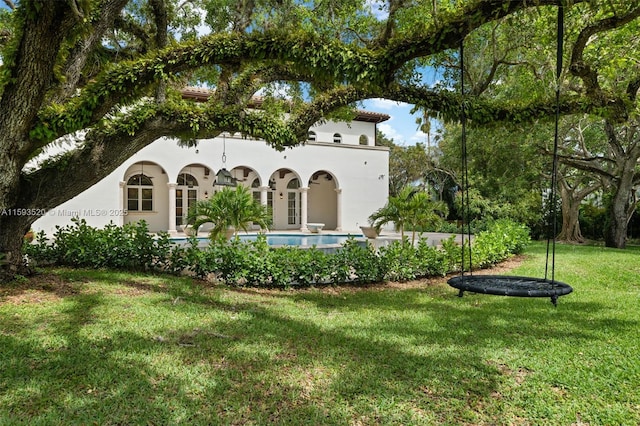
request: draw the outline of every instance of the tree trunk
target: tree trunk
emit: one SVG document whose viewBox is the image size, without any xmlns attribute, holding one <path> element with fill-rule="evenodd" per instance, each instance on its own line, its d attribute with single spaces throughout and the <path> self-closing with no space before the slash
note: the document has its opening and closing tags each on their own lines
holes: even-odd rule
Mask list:
<svg viewBox="0 0 640 426">
<path fill-rule="evenodd" d="M 29 271 L 23 259 L 22 250 L 24 236 L 29 229 L 32 221 L 19 210 L 7 209 L 0 213 L 0 253 L 0 283 L 8 282 L 12 280 L 19 274 L 26 275 Z"/>
<path fill-rule="evenodd" d="M 628 218 L 629 197 L 631 188 L 627 188 L 621 184 L 616 189 L 610 205 L 608 207 L 608 222 L 604 230 L 605 244 L 606 247 L 618 248 L 622 249 L 626 248 Z"/>
<path fill-rule="evenodd" d="M 588 185 L 581 184 L 581 179 L 574 179 L 574 185 L 572 186 L 566 176 L 561 173 L 559 175 L 559 189 L 562 205 L 562 228 L 560 233 L 556 239 L 571 243 L 584 243 L 585 239 L 582 235 L 580 227 L 579 216 L 580 207 L 583 200 L 601 186 L 598 182 Z"/>
<path fill-rule="evenodd" d="M 612 148 L 616 162 L 617 173 L 616 178 L 612 183 L 613 195 L 607 208 L 608 212 L 608 222 L 605 228 L 605 247 L 622 248 L 626 247 L 628 223 L 635 209 L 632 199 L 636 169 L 640 155 L 640 144 L 636 141 L 637 133 L 637 128 L 632 126 L 627 127 L 622 135 L 627 142 L 627 151 L 619 142 L 619 137 L 613 125 L 607 121 L 605 127 L 609 140 L 609 144 Z"/>
<path fill-rule="evenodd" d="M 581 233 L 579 218 L 579 211 L 581 203 L 581 200 L 577 200 L 567 191 L 561 188 L 562 208 L 562 228 L 560 233 L 557 238 L 558 240 L 573 243 L 584 243 L 585 240 Z"/>
</svg>

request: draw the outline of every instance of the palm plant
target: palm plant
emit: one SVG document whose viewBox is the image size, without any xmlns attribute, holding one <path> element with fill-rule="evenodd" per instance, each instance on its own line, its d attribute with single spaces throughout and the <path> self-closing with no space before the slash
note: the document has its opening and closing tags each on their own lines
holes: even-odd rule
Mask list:
<svg viewBox="0 0 640 426">
<path fill-rule="evenodd" d="M 374 228 L 379 232 L 381 227 L 389 223 L 393 223 L 396 229 L 400 231 L 403 240 L 405 227 L 409 227 L 412 231 L 412 243 L 414 243 L 416 231 L 419 228 L 436 226 L 442 219 L 439 213 L 446 215 L 447 208 L 445 203 L 433 201 L 426 192 L 420 191 L 408 186 L 401 190 L 398 196 L 390 197 L 387 204 L 369 216 L 369 221 Z"/>
<path fill-rule="evenodd" d="M 380 233 L 381 228 L 388 223 L 393 223 L 396 230 L 400 230 L 403 240 L 404 238 L 404 224 L 403 207 L 399 197 L 395 197 L 391 196 L 386 205 L 377 210 L 369 216 L 369 222 L 375 229 L 377 233 Z"/>
<path fill-rule="evenodd" d="M 406 217 L 404 221 L 406 226 L 412 230 L 412 245 L 415 241 L 416 230 L 426 228 L 435 229 L 439 223 L 443 221 L 441 215 L 447 216 L 448 210 L 446 203 L 439 201 L 433 201 L 426 192 L 421 191 L 419 192 L 413 192 L 405 201 L 407 209 Z"/>
<path fill-rule="evenodd" d="M 243 230 L 247 232 L 250 224 L 258 225 L 262 229 L 268 229 L 271 221 L 271 214 L 268 208 L 262 205 L 254 199 L 249 189 L 243 186 L 238 186 L 234 189 L 225 188 L 213 195 L 210 199 L 197 201 L 189 211 L 186 220 L 196 230 L 205 223 L 212 223 L 213 225 L 208 237 L 213 240 L 225 235 L 228 230 Z"/>
</svg>

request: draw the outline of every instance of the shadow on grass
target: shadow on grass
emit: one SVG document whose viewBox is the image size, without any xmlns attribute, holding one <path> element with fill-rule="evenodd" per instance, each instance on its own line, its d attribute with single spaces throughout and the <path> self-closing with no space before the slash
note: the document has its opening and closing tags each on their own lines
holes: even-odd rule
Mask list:
<svg viewBox="0 0 640 426">
<path fill-rule="evenodd" d="M 377 404 L 384 400 L 397 408 L 378 413 L 379 418 L 398 416 L 397 420 L 410 421 L 413 414 L 399 408 L 409 404 L 419 409 L 421 399 L 459 399 L 460 406 L 487 398 L 496 391 L 501 373 L 483 361 L 480 350 L 471 348 L 464 353 L 438 352 L 414 354 L 383 340 L 373 342 L 369 336 L 353 334 L 351 329 L 336 328 L 331 330 L 254 303 L 230 303 L 225 307 L 230 311 L 248 312 L 247 318 L 226 324 L 206 318 L 197 328 L 181 327 L 164 330 L 164 339 L 149 336 L 149 329 L 138 333 L 116 331 L 99 338 L 85 336 L 85 328 L 101 319 L 96 313 L 106 302 L 101 294 L 80 294 L 69 297 L 57 313 L 36 324 L 16 317 L 1 318 L 9 331 L 0 335 L 0 356 L 4 373 L 0 382 L 4 409 L 0 423 L 97 423 L 101 424 L 146 423 L 163 424 L 184 421 L 201 424 L 256 422 L 260 424 L 275 423 L 343 424 L 358 416 L 378 412 Z M 27 330 L 43 328 L 52 339 L 36 338 Z M 186 304 L 173 306 L 166 303 L 166 315 L 190 308 Z M 440 385 L 452 381 L 460 382 L 459 389 Z M 204 314 L 211 306 L 200 306 L 195 310 Z M 166 357 L 173 359 L 168 365 L 158 361 Z"/>
<path fill-rule="evenodd" d="M 148 278 L 93 271 L 84 278 L 163 294 L 168 298 L 155 303 L 151 313 L 176 320 L 159 330 L 140 321 L 139 332 L 114 328 L 100 336 L 86 334 L 87 327 L 104 320 L 99 313 L 109 302 L 103 294 L 68 293 L 58 312 L 32 321 L 0 311 L 4 331 L 0 336 L 1 405 L 0 423 L 24 424 L 73 423 L 123 424 L 269 424 L 478 423 L 501 419 L 508 407 L 500 392 L 516 384 L 518 379 L 502 365 L 506 360 L 491 358 L 496 347 L 535 351 L 536 346 L 572 342 L 584 347 L 599 341 L 603 327 L 633 333 L 639 321 L 617 319 L 604 304 L 565 298 L 557 310 L 544 299 L 519 299 L 474 295 L 459 299 L 448 289 L 362 291 L 346 294 L 273 292 L 266 294 L 232 292 L 226 300 L 204 292 L 188 280 L 162 276 L 157 283 Z M 83 283 L 83 271 L 74 271 L 66 277 Z M 585 312 L 598 314 L 585 328 Z M 51 339 L 35 336 L 44 329 Z M 168 303 L 181 296 L 186 303 Z M 221 310 L 227 317 L 213 315 Z"/>
</svg>

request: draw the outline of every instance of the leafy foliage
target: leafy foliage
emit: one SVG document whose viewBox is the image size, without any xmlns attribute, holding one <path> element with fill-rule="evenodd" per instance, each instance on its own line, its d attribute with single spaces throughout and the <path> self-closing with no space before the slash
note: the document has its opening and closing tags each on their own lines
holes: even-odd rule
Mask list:
<svg viewBox="0 0 640 426">
<path fill-rule="evenodd" d="M 374 228 L 379 232 L 384 225 L 391 223 L 401 232 L 401 237 L 404 238 L 404 230 L 408 228 L 412 230 L 412 244 L 415 240 L 415 233 L 418 228 L 423 229 L 435 228 L 443 221 L 443 217 L 447 217 L 448 210 L 446 204 L 442 202 L 433 201 L 426 192 L 421 191 L 417 188 L 407 186 L 402 189 L 398 195 L 389 197 L 387 204 L 376 211 L 369 216 L 369 221 Z"/>
<path fill-rule="evenodd" d="M 35 244 L 25 244 L 25 254 L 30 258 L 38 262 L 81 267 L 102 268 L 106 267 L 111 268 L 130 270 L 141 270 L 164 269 L 167 265 L 173 245 L 167 233 L 160 233 L 155 237 L 149 233 L 147 223 L 143 221 L 117 226 L 111 223 L 100 229 L 88 225 L 84 219 L 72 218 L 72 224 L 64 227 L 58 226 L 50 244 L 43 231 L 37 234 Z"/>
<path fill-rule="evenodd" d="M 213 223 L 210 233 L 210 238 L 214 240 L 223 236 L 228 229 L 248 231 L 251 224 L 259 225 L 261 229 L 267 229 L 271 221 L 271 214 L 268 208 L 255 200 L 247 187 L 240 185 L 232 189 L 226 187 L 215 193 L 209 200 L 199 200 L 189 211 L 185 222 L 197 230 L 206 223 Z"/>
<path fill-rule="evenodd" d="M 432 276 L 441 276 L 460 269 L 461 248 L 451 239 L 443 242 L 442 247 L 433 247 L 424 239 L 413 245 L 406 239 L 395 241 L 376 250 L 368 243 L 351 238 L 333 253 L 328 253 L 314 247 L 303 249 L 295 247 L 270 248 L 264 235 L 258 235 L 257 241 L 245 242 L 235 238 L 230 241 L 218 239 L 201 248 L 199 240 L 192 236 L 184 245 L 173 244 L 166 233 L 153 238 L 144 221 L 119 227 L 112 225 L 99 229 L 88 226 L 84 220 L 74 219 L 72 225 L 58 228 L 51 243 L 41 231 L 33 244 L 25 243 L 24 250 L 30 261 L 41 264 L 53 264 L 80 267 L 162 271 L 176 274 L 187 273 L 202 279 L 214 279 L 231 286 L 250 286 L 283 288 L 335 284 L 365 284 L 389 280 L 403 281 Z M 488 230 L 477 235 L 474 244 L 473 268 L 488 267 L 522 251 L 529 240 L 529 234 L 524 226 L 504 220 L 495 222 Z"/>
<path fill-rule="evenodd" d="M 0 164 L 3 180 L 0 190 L 0 209 L 30 208 L 50 209 L 75 196 L 116 169 L 127 158 L 163 135 L 186 141 L 214 137 L 223 132 L 237 132 L 266 140 L 276 150 L 304 143 L 309 127 L 325 117 L 347 118 L 358 100 L 384 98 L 413 104 L 428 116 L 454 121 L 459 116 L 462 99 L 456 88 L 456 50 L 461 39 L 467 44 L 467 75 L 472 89 L 465 101 L 470 122 L 477 124 L 499 121 L 531 122 L 555 114 L 552 98 L 556 84 L 552 64 L 556 0 L 515 1 L 368 1 L 362 0 L 307 2 L 292 0 L 259 0 L 236 2 L 225 0 L 86 0 L 78 1 L 5 1 L 6 8 L 0 9 L 0 111 L 11 111 L 0 116 Z M 588 113 L 622 124 L 637 116 L 637 33 L 640 8 L 627 0 L 573 0 L 565 4 L 567 19 L 566 43 L 572 62 L 563 72 L 561 114 Z M 16 249 L 24 231 L 38 218 L 0 218 L 1 252 L 13 252 L 10 265 L 0 268 L 0 280 L 5 281 L 21 268 Z M 27 169 L 25 163 L 62 138 L 75 140 L 71 153 L 52 160 L 43 168 Z M 216 88 L 207 103 L 184 102 L 178 93 L 186 84 Z M 422 66 L 433 64 L 444 78 L 435 86 L 426 85 Z M 252 97 L 264 92 L 264 110 L 253 109 Z"/>
</svg>

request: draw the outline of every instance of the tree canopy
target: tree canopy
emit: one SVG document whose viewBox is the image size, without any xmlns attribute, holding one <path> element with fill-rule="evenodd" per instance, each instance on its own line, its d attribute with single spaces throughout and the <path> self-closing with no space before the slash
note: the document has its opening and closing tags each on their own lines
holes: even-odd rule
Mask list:
<svg viewBox="0 0 640 426">
<path fill-rule="evenodd" d="M 465 108 L 474 124 L 503 120 L 530 120 L 553 113 L 551 72 L 525 64 L 532 55 L 551 62 L 553 8 L 565 4 L 572 31 L 566 34 L 570 60 L 565 71 L 561 109 L 563 113 L 584 112 L 605 116 L 618 123 L 636 115 L 640 73 L 630 45 L 637 46 L 639 6 L 626 0 L 469 0 L 418 2 L 402 0 L 330 0 L 319 2 L 288 0 L 69 0 L 65 1 L 3 0 L 6 7 L 0 10 L 0 206 L 0 252 L 5 253 L 0 280 L 12 276 L 22 267 L 19 252 L 22 234 L 41 213 L 69 199 L 96 183 L 137 151 L 162 136 L 174 137 L 185 143 L 226 132 L 238 132 L 267 140 L 277 150 L 303 143 L 309 127 L 322 118 L 348 118 L 356 101 L 376 96 L 411 103 L 433 115 L 454 120 L 460 109 L 460 96 L 447 85 L 428 85 L 422 80 L 421 66 L 447 66 L 462 40 L 473 45 L 509 46 L 508 31 L 498 39 L 491 39 L 492 28 L 503 27 L 523 37 L 508 53 L 493 57 L 489 74 L 478 74 L 478 89 Z M 49 159 L 33 169 L 24 166 L 46 148 L 63 141 L 71 146 L 67 153 Z M 180 90 L 186 85 L 204 85 L 214 90 L 207 102 L 198 103 L 183 99 Z M 515 80 L 532 96 L 511 96 L 502 89 Z M 503 71 L 517 64 L 520 75 L 507 79 Z M 265 96 L 260 110 L 251 107 L 253 96 Z"/>
</svg>

